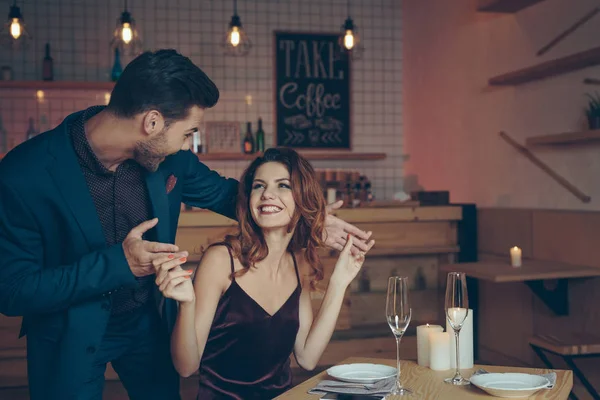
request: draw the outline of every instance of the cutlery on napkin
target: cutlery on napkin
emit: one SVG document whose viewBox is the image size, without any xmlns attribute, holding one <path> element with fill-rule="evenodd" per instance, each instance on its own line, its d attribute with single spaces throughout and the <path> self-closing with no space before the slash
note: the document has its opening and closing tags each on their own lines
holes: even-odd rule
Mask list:
<svg viewBox="0 0 600 400">
<path fill-rule="evenodd" d="M 545 387 L 548 389 L 553 389 L 556 383 L 556 379 L 557 377 L 556 372 L 550 372 L 552 373 L 542 374 L 538 374 L 541 376 L 546 378 L 549 382 L 548 386 Z M 489 373 L 489 372 L 483 369 L 479 369 L 473 373 L 473 376 Z"/>
</svg>

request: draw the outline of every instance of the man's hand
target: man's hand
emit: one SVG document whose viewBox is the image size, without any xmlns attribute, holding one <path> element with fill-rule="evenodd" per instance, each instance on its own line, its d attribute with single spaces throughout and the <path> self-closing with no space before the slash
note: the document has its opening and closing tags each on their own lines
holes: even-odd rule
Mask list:
<svg viewBox="0 0 600 400">
<path fill-rule="evenodd" d="M 355 226 L 344 221 L 332 215 L 332 212 L 342 206 L 343 202 L 340 200 L 327 206 L 327 215 L 325 221 L 324 241 L 327 246 L 342 252 L 347 240 L 348 234 L 352 235 L 354 238 L 351 250 L 352 255 L 356 256 L 361 252 L 366 253 L 372 248 L 375 242 L 374 240 L 368 240 L 373 232 L 364 232 Z"/>
<path fill-rule="evenodd" d="M 158 218 L 146 221 L 135 227 L 129 232 L 122 244 L 126 259 L 134 276 L 139 277 L 155 274 L 155 268 L 153 264 L 154 260 L 165 256 L 165 253 L 171 253 L 178 252 L 178 246 L 172 244 L 146 241 L 142 239 L 142 235 L 147 231 L 154 227 L 158 222 Z"/>
</svg>

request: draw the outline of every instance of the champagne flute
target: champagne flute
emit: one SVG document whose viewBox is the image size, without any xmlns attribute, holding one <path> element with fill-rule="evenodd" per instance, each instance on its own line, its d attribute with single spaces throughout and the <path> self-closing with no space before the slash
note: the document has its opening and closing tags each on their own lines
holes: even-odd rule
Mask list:
<svg viewBox="0 0 600 400">
<path fill-rule="evenodd" d="M 407 396 L 413 393 L 412 391 L 403 387 L 401 383 L 400 354 L 399 350 L 400 340 L 405 332 L 410 322 L 412 311 L 410 307 L 408 284 L 408 277 L 389 277 L 388 284 L 386 307 L 386 315 L 387 321 L 396 339 L 397 349 L 397 375 L 395 384 L 390 394 L 396 396 Z"/>
<path fill-rule="evenodd" d="M 449 272 L 447 278 L 446 294 L 445 303 L 446 317 L 455 334 L 456 348 L 456 369 L 454 377 L 445 379 L 445 382 L 455 385 L 467 385 L 471 383 L 461 376 L 459 362 L 459 337 L 460 331 L 466 319 L 469 310 L 468 303 L 468 297 L 466 281 L 466 274 L 458 272 Z"/>
</svg>

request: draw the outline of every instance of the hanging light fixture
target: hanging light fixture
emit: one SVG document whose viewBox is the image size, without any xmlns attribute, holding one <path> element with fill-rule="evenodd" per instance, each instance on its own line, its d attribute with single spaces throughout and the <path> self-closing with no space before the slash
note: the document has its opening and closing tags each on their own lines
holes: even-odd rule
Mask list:
<svg viewBox="0 0 600 400">
<path fill-rule="evenodd" d="M 8 19 L 0 35 L 4 44 L 10 47 L 16 48 L 23 47 L 31 38 L 25 28 L 24 19 L 19 8 L 15 0 L 9 11 Z"/>
<path fill-rule="evenodd" d="M 237 0 L 234 0 L 234 12 L 229 25 L 229 29 L 222 42 L 222 46 L 226 55 L 237 56 L 244 56 L 250 51 L 252 44 L 245 31 L 242 27 L 241 20 L 237 13 Z"/>
<path fill-rule="evenodd" d="M 348 17 L 345 21 L 341 28 L 341 33 L 339 37 L 339 43 L 342 53 L 347 55 L 352 58 L 355 59 L 359 58 L 362 54 L 365 48 L 363 47 L 359 37 L 358 30 L 350 16 L 350 0 L 347 0 L 347 7 Z"/>
<path fill-rule="evenodd" d="M 111 46 L 114 50 L 118 47 L 120 54 L 135 56 L 142 52 L 142 43 L 134 20 L 128 10 L 127 4 L 127 0 L 124 0 L 124 10 L 119 18 L 117 18 L 117 23 L 111 42 Z"/>
</svg>

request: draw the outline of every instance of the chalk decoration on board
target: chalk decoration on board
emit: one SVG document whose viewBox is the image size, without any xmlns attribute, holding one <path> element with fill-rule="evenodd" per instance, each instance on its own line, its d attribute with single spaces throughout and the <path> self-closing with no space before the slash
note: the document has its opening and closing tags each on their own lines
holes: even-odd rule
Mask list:
<svg viewBox="0 0 600 400">
<path fill-rule="evenodd" d="M 300 143 L 304 142 L 306 136 L 302 133 L 297 131 L 291 131 L 286 129 L 286 138 L 284 142 L 284 145 L 291 145 Z"/>
</svg>

